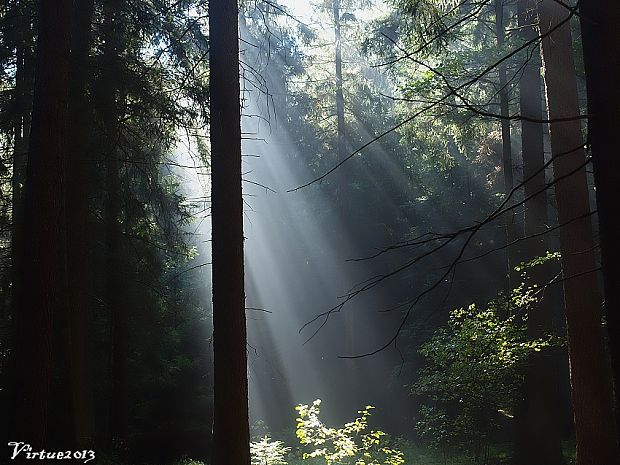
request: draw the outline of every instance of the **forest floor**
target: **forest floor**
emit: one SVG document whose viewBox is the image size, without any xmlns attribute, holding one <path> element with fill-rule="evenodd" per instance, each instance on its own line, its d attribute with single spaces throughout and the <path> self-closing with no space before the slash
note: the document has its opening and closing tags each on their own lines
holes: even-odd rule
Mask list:
<svg viewBox="0 0 620 465">
<path fill-rule="evenodd" d="M 404 454 L 405 461 L 403 465 L 507 465 L 511 463 L 511 445 L 506 443 L 490 445 L 487 460 L 477 460 L 469 454 L 456 450 L 447 450 L 421 445 L 406 439 L 398 438 L 398 447 Z M 294 450 L 285 457 L 286 462 L 272 462 L 264 465 L 325 465 L 325 458 L 302 458 L 301 452 Z M 566 465 L 575 465 L 575 446 L 574 441 L 563 441 L 563 448 Z M 208 465 L 207 462 L 187 458 L 175 463 L 174 465 Z M 128 464 L 104 460 L 101 465 L 147 465 L 145 464 Z M 252 465 L 263 465 L 253 461 Z M 164 465 L 162 464 L 147 464 L 151 465 Z"/>
</svg>

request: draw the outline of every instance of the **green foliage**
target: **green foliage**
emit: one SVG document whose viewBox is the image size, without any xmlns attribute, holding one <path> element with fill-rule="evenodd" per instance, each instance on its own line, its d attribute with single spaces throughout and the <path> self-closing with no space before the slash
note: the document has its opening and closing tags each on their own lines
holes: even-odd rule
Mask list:
<svg viewBox="0 0 620 465">
<path fill-rule="evenodd" d="M 454 445 L 464 447 L 477 455 L 493 434 L 501 428 L 503 422 L 512 417 L 526 362 L 530 355 L 557 343 L 556 339 L 550 336 L 542 339 L 528 340 L 526 333 L 527 311 L 538 302 L 537 287 L 522 284 L 508 296 L 501 294 L 482 308 L 473 305 L 451 311 L 447 326 L 436 331 L 432 339 L 421 347 L 420 352 L 426 360 L 426 365 L 421 371 L 418 381 L 412 387 L 412 392 L 426 399 L 426 403 L 420 410 L 417 425 L 418 434 L 432 445 Z"/>
<path fill-rule="evenodd" d="M 201 461 L 196 460 L 186 457 L 187 458 L 183 458 L 182 460 L 178 462 L 178 465 L 205 465 L 205 463 Z"/>
<path fill-rule="evenodd" d="M 365 409 L 358 411 L 359 417 L 340 428 L 327 427 L 319 418 L 321 400 L 317 399 L 310 405 L 299 405 L 295 408 L 299 413 L 296 430 L 297 437 L 302 445 L 311 446 L 312 450 L 303 454 L 303 459 L 314 458 L 321 458 L 327 465 L 334 464 L 377 465 L 400 465 L 404 463 L 403 452 L 386 446 L 386 433 L 372 430 L 367 431 L 370 412 L 374 407 L 368 405 Z"/>
<path fill-rule="evenodd" d="M 283 441 L 272 440 L 267 434 L 258 441 L 253 441 L 250 443 L 251 461 L 252 465 L 286 465 L 286 456 L 290 450 L 290 447 L 285 447 Z"/>
<path fill-rule="evenodd" d="M 515 271 L 520 272 L 534 267 L 535 266 L 542 265 L 552 260 L 557 260 L 561 258 L 560 252 L 551 252 L 547 251 L 545 255 L 536 257 L 529 261 L 521 263 L 515 267 Z"/>
</svg>

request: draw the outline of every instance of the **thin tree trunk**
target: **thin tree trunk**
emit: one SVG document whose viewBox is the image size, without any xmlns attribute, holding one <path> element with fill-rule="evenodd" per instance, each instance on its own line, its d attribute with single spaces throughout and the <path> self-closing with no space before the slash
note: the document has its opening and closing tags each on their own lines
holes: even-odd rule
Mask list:
<svg viewBox="0 0 620 465">
<path fill-rule="evenodd" d="M 15 94 L 14 100 L 17 113 L 14 128 L 14 141 L 12 187 L 12 229 L 11 238 L 12 264 L 13 270 L 17 269 L 18 254 L 21 249 L 20 241 L 22 234 L 21 228 L 23 220 L 23 188 L 26 172 L 29 131 L 30 109 L 29 95 L 31 90 L 32 80 L 32 58 L 31 47 L 27 40 L 30 33 L 30 13 L 23 5 L 17 9 L 16 51 Z"/>
<path fill-rule="evenodd" d="M 613 379 L 615 388 L 614 393 L 617 429 L 620 433 L 620 295 L 614 288 L 620 281 L 620 207 L 617 196 L 620 183 L 620 170 L 617 163 L 618 142 L 616 133 L 620 127 L 620 87 L 617 82 L 620 75 L 620 55 L 612 45 L 612 53 L 605 54 L 601 53 L 601 44 L 618 44 L 620 36 L 620 1 L 583 0 L 580 4 L 582 38 L 588 98 L 588 112 L 590 116 L 588 127 L 588 138 L 592 152 L 600 233 L 601 256 L 603 269 L 605 312 Z"/>
<path fill-rule="evenodd" d="M 88 336 L 91 332 L 93 279 L 92 273 L 93 267 L 90 251 L 95 245 L 92 240 L 93 235 L 90 227 L 89 210 L 90 187 L 92 180 L 91 172 L 88 168 L 89 148 L 88 137 L 92 130 L 89 102 L 86 96 L 86 82 L 89 76 L 89 68 L 88 57 L 91 39 L 91 23 L 93 12 L 93 0 L 82 0 L 75 3 L 72 33 L 72 48 L 69 103 L 70 115 L 70 131 L 72 135 L 69 145 L 67 175 L 67 240 L 70 245 L 68 249 L 68 312 L 67 319 L 69 339 L 67 364 L 70 374 L 70 388 L 72 411 L 71 425 L 73 446 L 78 449 L 91 446 L 94 438 L 94 410 L 93 387 L 91 382 L 92 374 L 89 368 L 91 357 L 91 348 L 88 342 Z"/>
<path fill-rule="evenodd" d="M 520 438 L 517 455 L 520 464 L 542 463 L 549 465 L 560 465 L 564 463 L 561 445 L 559 418 L 559 406 L 557 393 L 559 385 L 554 351 L 543 351 L 532 355 L 526 373 L 524 395 L 519 418 Z M 545 235 L 535 236 L 543 234 L 548 224 L 543 128 L 541 123 L 521 120 L 521 130 L 523 167 L 524 187 L 524 196 L 529 199 L 525 205 L 524 224 L 525 246 L 524 260 L 531 260 L 546 253 L 548 247 Z M 540 53 L 535 49 L 525 66 L 519 83 L 520 115 L 536 120 L 543 120 L 542 99 L 542 81 L 540 73 Z M 547 294 L 528 315 L 527 324 L 528 338 L 543 338 L 553 333 L 553 302 Z M 517 4 L 520 30 L 523 41 L 531 41 L 537 37 L 535 26 L 534 3 L 529 0 L 519 0 Z M 547 265 L 534 267 L 529 273 L 534 282 L 541 286 L 553 279 Z"/>
<path fill-rule="evenodd" d="M 341 162 L 347 155 L 345 108 L 343 86 L 342 63 L 342 48 L 340 0 L 333 0 L 332 7 L 334 26 L 335 48 L 336 94 L 337 138 L 337 161 Z M 344 170 L 339 170 L 336 177 L 337 187 L 337 200 L 339 204 L 341 218 L 350 225 L 353 219 L 351 214 L 347 174 Z M 359 376 L 355 359 L 348 359 L 345 363 L 347 364 L 349 385 L 348 394 L 354 408 L 358 403 L 358 390 Z M 354 314 L 349 311 L 344 313 L 344 329 L 347 353 L 354 354 L 356 349 L 354 326 Z"/>
<path fill-rule="evenodd" d="M 502 151 L 502 163 L 504 179 L 504 191 L 506 196 L 510 195 L 514 187 L 510 120 L 508 119 L 509 113 L 509 93 L 506 66 L 505 63 L 501 63 L 498 67 L 499 99 L 500 113 L 502 117 L 501 121 Z M 495 30 L 498 49 L 503 50 L 505 43 L 504 16 L 504 0 L 495 0 Z M 514 246 L 510 246 L 506 248 L 506 260 L 507 264 L 506 275 L 507 290 L 510 291 L 513 285 L 513 278 L 514 270 L 517 260 Z M 517 229 L 514 215 L 506 216 L 505 232 L 506 230 L 506 242 L 510 245 L 517 237 Z"/>
<path fill-rule="evenodd" d="M 65 163 L 67 134 L 71 3 L 67 0 L 48 1 L 42 0 L 39 5 L 39 24 L 32 117 L 23 214 L 23 238 L 18 269 L 20 279 L 16 297 L 15 319 L 16 325 L 15 362 L 11 424 L 16 440 L 29 442 L 34 447 L 49 447 L 48 438 L 49 427 L 53 427 L 48 415 L 50 406 L 50 388 L 52 380 L 54 320 L 65 308 L 65 256 L 66 252 L 65 221 Z"/>
<path fill-rule="evenodd" d="M 335 43 L 335 58 L 336 80 L 336 104 L 337 126 L 337 145 L 338 161 L 342 161 L 346 155 L 346 139 L 345 126 L 344 103 L 343 87 L 342 66 L 342 53 L 341 34 L 340 11 L 340 0 L 333 0 L 333 12 Z"/>
<path fill-rule="evenodd" d="M 502 62 L 498 67 L 500 108 L 500 113 L 502 117 L 501 123 L 502 145 L 502 159 L 504 175 L 504 189 L 507 194 L 514 188 L 513 173 L 510 120 L 508 119 L 509 113 L 509 98 L 506 65 Z M 496 0 L 495 7 L 495 28 L 498 47 L 501 51 L 505 44 L 504 17 L 504 7 L 503 0 Z"/>
<path fill-rule="evenodd" d="M 248 410 L 248 396 L 243 242 L 243 207 L 241 177 L 241 140 L 238 27 L 238 6 L 236 1 L 224 0 L 211 0 L 209 4 L 210 56 L 210 122 L 212 181 L 211 201 L 212 227 L 213 316 L 214 334 L 214 465 L 250 465 Z"/>
<path fill-rule="evenodd" d="M 550 127 L 554 174 L 557 181 L 555 185 L 560 233 L 568 341 L 578 465 L 619 464 L 608 364 L 602 337 L 600 299 L 597 282 L 591 222 L 587 215 L 590 211 L 581 126 L 579 119 L 557 122 L 562 118 L 576 118 L 579 113 L 570 24 L 565 20 L 569 14 L 565 7 L 553 0 L 543 0 L 538 7 L 540 32 L 544 36 L 542 44 L 549 118 L 556 121 Z"/>
</svg>

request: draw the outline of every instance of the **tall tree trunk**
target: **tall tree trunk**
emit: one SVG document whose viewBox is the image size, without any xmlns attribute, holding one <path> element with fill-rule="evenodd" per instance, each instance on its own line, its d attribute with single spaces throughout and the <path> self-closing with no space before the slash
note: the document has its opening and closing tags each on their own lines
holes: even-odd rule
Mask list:
<svg viewBox="0 0 620 465">
<path fill-rule="evenodd" d="M 93 279 L 92 272 L 93 268 L 90 250 L 94 247 L 88 200 L 91 196 L 92 170 L 88 169 L 89 150 L 88 137 L 92 131 L 89 104 L 86 94 L 86 82 L 89 76 L 89 67 L 88 58 L 91 39 L 91 24 L 93 12 L 93 0 L 75 1 L 72 34 L 72 46 L 69 102 L 71 139 L 69 143 L 67 175 L 67 240 L 70 245 L 67 252 L 68 294 L 68 357 L 67 364 L 70 374 L 70 388 L 72 411 L 71 425 L 73 446 L 78 449 L 91 446 L 94 438 L 94 414 L 92 376 L 90 369 L 91 349 L 87 338 L 91 332 Z"/>
<path fill-rule="evenodd" d="M 18 306 L 17 299 L 20 276 L 19 270 L 20 254 L 22 250 L 24 221 L 23 212 L 24 193 L 23 191 L 26 175 L 32 101 L 34 62 L 33 47 L 33 32 L 31 23 L 32 13 L 32 6 L 21 3 L 15 3 L 10 14 L 16 17 L 14 35 L 16 52 L 14 100 L 14 106 L 16 113 L 13 128 L 14 139 L 12 169 L 11 190 L 11 213 L 10 254 L 11 264 L 10 271 L 3 276 L 1 293 L 8 297 L 2 318 L 7 322 L 12 320 L 11 315 L 16 315 Z M 6 396 L 11 394 L 6 389 L 0 393 L 1 413 L 8 413 L 10 401 Z M 9 424 L 5 424 L 2 430 L 3 436 L 10 440 L 5 433 L 11 433 Z M 13 348 L 17 335 L 13 333 L 8 342 L 8 346 Z M 10 365 L 7 371 L 12 372 Z"/>
<path fill-rule="evenodd" d="M 602 338 L 600 299 L 597 282 L 591 223 L 589 216 L 590 207 L 580 120 L 576 119 L 579 113 L 570 24 L 565 20 L 569 14 L 565 7 L 553 0 L 543 0 L 538 7 L 540 32 L 543 36 L 542 45 L 549 116 L 552 121 L 550 129 L 554 174 L 557 181 L 555 185 L 560 235 L 567 329 L 578 465 L 618 464 L 619 460 L 608 366 Z M 566 117 L 569 121 L 557 121 Z"/>
<path fill-rule="evenodd" d="M 511 140 L 511 130 L 509 116 L 509 95 L 507 73 L 505 63 L 501 63 L 498 67 L 499 95 L 499 99 L 500 113 L 502 117 L 501 121 L 502 149 L 502 163 L 504 179 L 504 191 L 506 196 L 510 195 L 514 187 L 512 151 Z M 504 0 L 495 0 L 495 28 L 497 44 L 499 49 L 503 50 L 505 43 L 504 16 Z M 514 267 L 516 263 L 514 246 L 509 246 L 506 250 L 507 269 L 506 274 L 508 291 L 512 290 L 513 281 L 512 277 Z M 509 244 L 515 240 L 517 235 L 514 215 L 507 217 L 505 226 L 507 243 Z"/>
<path fill-rule="evenodd" d="M 17 270 L 23 232 L 19 229 L 23 226 L 23 188 L 25 181 L 27 162 L 29 133 L 30 129 L 30 117 L 33 70 L 33 60 L 31 38 L 31 11 L 26 5 L 18 4 L 16 12 L 17 16 L 16 45 L 16 63 L 14 99 L 17 113 L 15 120 L 14 133 L 13 169 L 12 178 L 12 220 L 11 243 L 12 270 Z M 15 289 L 15 280 L 20 277 L 13 272 L 13 289 Z"/>
<path fill-rule="evenodd" d="M 557 393 L 559 382 L 554 350 L 532 354 L 526 374 L 523 403 L 520 407 L 519 427 L 520 431 L 517 455 L 518 463 L 525 465 L 533 463 L 543 463 L 547 465 L 559 465 L 564 463 L 562 451 L 559 418 L 559 405 Z M 524 222 L 525 248 L 524 259 L 529 260 L 545 254 L 548 248 L 545 232 L 548 222 L 545 168 L 543 124 L 530 121 L 521 120 L 521 130 L 524 188 L 524 197 L 530 199 L 525 203 Z M 542 99 L 542 81 L 540 73 L 540 55 L 537 49 L 527 59 L 519 84 L 520 114 L 532 120 L 543 120 Z M 542 338 L 553 333 L 553 301 L 547 294 L 528 315 L 527 330 L 529 338 Z M 524 41 L 533 41 L 538 35 L 535 29 L 534 3 L 530 0 L 519 0 L 517 4 L 520 32 Z M 548 265 L 539 265 L 530 270 L 530 277 L 540 286 L 550 281 L 552 277 Z"/>
<path fill-rule="evenodd" d="M 122 452 L 126 446 L 127 434 L 127 307 L 124 291 L 123 272 L 125 268 L 121 255 L 121 194 L 119 151 L 119 95 L 121 86 L 120 65 L 121 42 L 120 13 L 123 0 L 109 0 L 104 5 L 104 27 L 105 45 L 103 58 L 102 85 L 102 116 L 105 139 L 104 155 L 105 173 L 105 270 L 106 276 L 105 299 L 110 316 L 111 332 L 111 370 L 112 385 L 110 402 L 109 437 L 113 447 Z"/>
<path fill-rule="evenodd" d="M 332 0 L 332 10 L 334 25 L 335 49 L 336 95 L 337 141 L 337 162 L 343 161 L 347 155 L 345 108 L 343 86 L 342 63 L 341 11 L 340 0 Z M 350 227 L 353 220 L 350 204 L 347 174 L 342 168 L 336 175 L 337 189 L 337 198 L 339 209 L 339 216 L 345 220 L 346 226 Z M 355 409 L 359 402 L 358 395 L 359 374 L 357 370 L 357 360 L 348 358 L 345 362 L 348 372 L 347 376 L 349 384 L 348 396 Z M 354 314 L 349 311 L 344 313 L 343 322 L 347 353 L 352 354 L 356 351 L 354 324 Z"/>
<path fill-rule="evenodd" d="M 615 48 L 611 48 L 612 53 L 605 54 L 601 53 L 601 44 L 617 44 L 620 36 L 620 1 L 584 0 L 579 5 L 581 16 L 581 27 L 588 100 L 588 112 L 590 116 L 588 127 L 588 138 L 592 152 L 596 190 L 597 205 L 600 228 L 600 240 L 603 271 L 605 307 L 609 346 L 611 358 L 617 428 L 620 432 L 620 294 L 615 291 L 615 287 L 620 281 L 620 204 L 617 199 L 618 186 L 620 186 L 620 171 L 617 164 L 617 155 L 618 150 L 617 133 L 620 123 L 620 87 L 617 82 L 620 75 L 620 55 Z"/>
<path fill-rule="evenodd" d="M 52 379 L 54 319 L 65 310 L 65 275 L 66 254 L 65 219 L 65 163 L 67 134 L 71 5 L 71 0 L 41 0 L 39 8 L 39 23 L 32 117 L 23 214 L 23 237 L 18 270 L 20 278 L 16 296 L 15 321 L 16 325 L 15 362 L 11 424 L 14 428 L 12 432 L 19 441 L 26 441 L 35 447 L 48 447 L 49 418 L 50 388 Z"/>
<path fill-rule="evenodd" d="M 236 0 L 210 0 L 209 7 L 210 60 L 210 103 L 211 181 L 213 305 L 214 345 L 214 465 L 250 465 L 248 410 L 248 395 L 243 240 L 243 207 L 241 177 L 241 138 L 238 24 L 238 6 Z"/>
<path fill-rule="evenodd" d="M 340 0 L 333 0 L 333 12 L 335 43 L 335 59 L 336 81 L 336 105 L 337 127 L 337 144 L 338 162 L 342 161 L 346 155 L 346 142 L 345 126 L 344 103 L 343 87 L 342 66 L 342 53 L 341 32 L 340 9 Z"/>
</svg>

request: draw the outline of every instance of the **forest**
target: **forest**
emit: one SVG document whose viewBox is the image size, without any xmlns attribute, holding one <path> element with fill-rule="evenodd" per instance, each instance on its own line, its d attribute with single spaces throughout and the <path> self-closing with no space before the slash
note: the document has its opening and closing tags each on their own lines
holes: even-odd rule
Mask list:
<svg viewBox="0 0 620 465">
<path fill-rule="evenodd" d="M 0 409 L 3 464 L 198 465 L 620 465 L 620 296 L 613 289 L 620 281 L 620 164 L 614 163 L 620 119 L 620 1 L 607 0 L 0 0 Z"/>
</svg>

